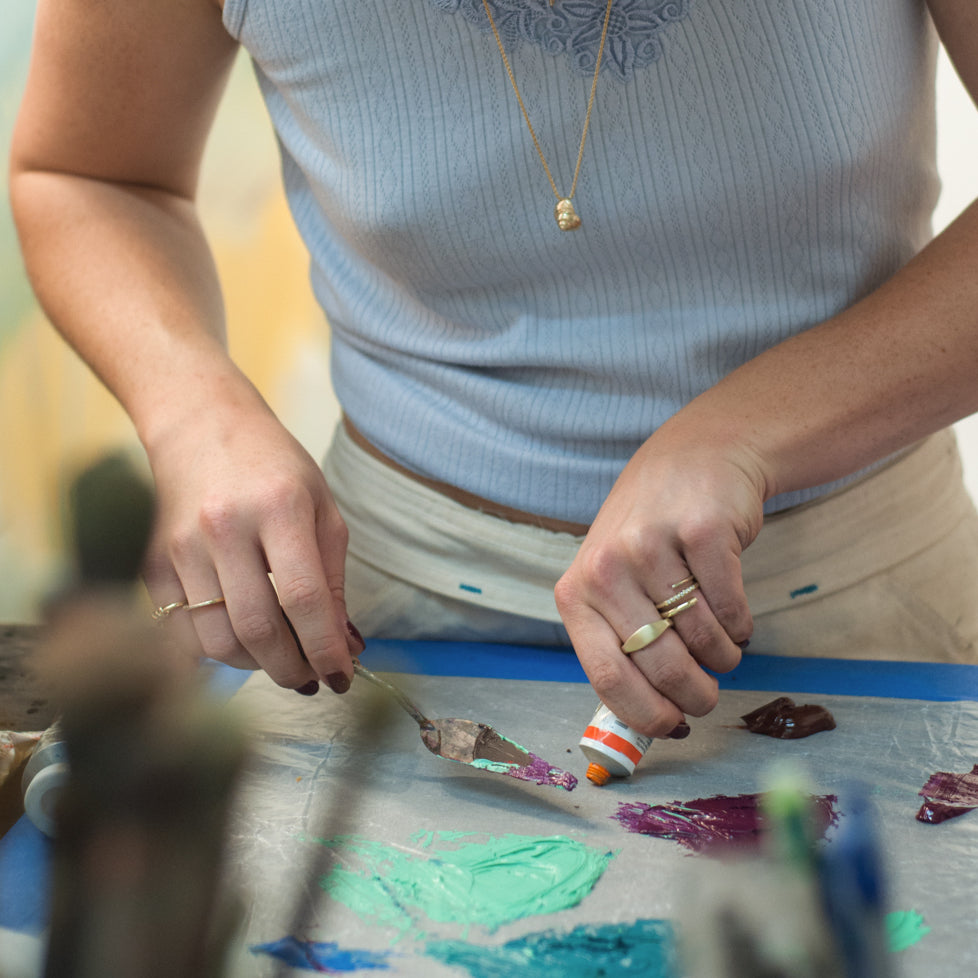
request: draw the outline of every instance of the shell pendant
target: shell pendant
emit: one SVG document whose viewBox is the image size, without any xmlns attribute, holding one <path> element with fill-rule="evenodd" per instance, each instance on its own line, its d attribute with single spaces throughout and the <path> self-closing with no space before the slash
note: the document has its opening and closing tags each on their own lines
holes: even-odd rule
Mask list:
<svg viewBox="0 0 978 978">
<path fill-rule="evenodd" d="M 580 227 L 582 222 L 573 205 L 571 199 L 567 198 L 563 198 L 558 200 L 554 210 L 554 216 L 561 231 L 569 231 L 574 230 Z"/>
</svg>

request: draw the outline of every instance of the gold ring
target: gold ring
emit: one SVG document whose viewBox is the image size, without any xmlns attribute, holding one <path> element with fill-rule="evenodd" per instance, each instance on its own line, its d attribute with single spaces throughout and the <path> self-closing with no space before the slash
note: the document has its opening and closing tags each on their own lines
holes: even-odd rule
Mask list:
<svg viewBox="0 0 978 978">
<path fill-rule="evenodd" d="M 690 585 L 698 587 L 695 576 L 689 575 L 671 586 L 671 589 L 675 591 Z"/>
<path fill-rule="evenodd" d="M 689 600 L 667 611 L 663 612 L 663 619 L 670 620 L 679 613 L 692 607 L 698 603 L 698 598 L 694 597 Z"/>
<path fill-rule="evenodd" d="M 629 636 L 621 647 L 622 653 L 629 654 L 645 648 L 664 634 L 674 624 L 667 618 L 663 618 L 656 621 L 643 625 Z"/>
<path fill-rule="evenodd" d="M 683 588 L 673 595 L 661 602 L 655 605 L 656 610 L 661 611 L 679 602 L 684 598 L 698 589 L 700 585 L 694 579 L 691 584 Z"/>
<path fill-rule="evenodd" d="M 158 607 L 152 613 L 152 617 L 154 621 L 161 621 L 165 619 L 174 611 L 178 610 L 187 606 L 185 601 L 181 600 Z"/>
<path fill-rule="evenodd" d="M 219 596 L 214 598 L 192 604 L 185 605 L 187 611 L 191 611 L 206 607 L 224 603 L 226 599 L 224 596 Z"/>
</svg>

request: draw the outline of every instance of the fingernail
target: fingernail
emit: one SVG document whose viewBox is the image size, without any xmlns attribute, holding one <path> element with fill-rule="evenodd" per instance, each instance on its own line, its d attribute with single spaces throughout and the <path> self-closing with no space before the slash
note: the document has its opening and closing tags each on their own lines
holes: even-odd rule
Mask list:
<svg viewBox="0 0 978 978">
<path fill-rule="evenodd" d="M 295 692 L 304 696 L 312 696 L 319 692 L 319 684 L 318 680 L 311 680 L 302 686 L 295 689 Z"/>
<path fill-rule="evenodd" d="M 750 640 L 746 640 L 738 644 L 741 650 L 745 650 L 750 644 Z"/>
<path fill-rule="evenodd" d="M 691 729 L 688 723 L 682 722 L 675 727 L 668 735 L 668 739 L 684 739 L 690 735 Z"/>
<path fill-rule="evenodd" d="M 365 650 L 366 646 L 366 642 L 359 631 L 349 618 L 346 622 L 346 628 L 351 637 L 359 644 L 361 651 Z"/>
<path fill-rule="evenodd" d="M 351 683 L 349 678 L 342 672 L 336 672 L 326 677 L 326 681 L 334 693 L 341 694 L 349 690 Z"/>
</svg>

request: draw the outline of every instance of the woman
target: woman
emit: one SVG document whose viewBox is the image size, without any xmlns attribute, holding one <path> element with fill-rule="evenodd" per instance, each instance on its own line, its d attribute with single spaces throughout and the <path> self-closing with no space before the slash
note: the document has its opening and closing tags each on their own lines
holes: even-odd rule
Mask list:
<svg viewBox="0 0 978 978">
<path fill-rule="evenodd" d="M 217 660 L 265 669 L 278 684 L 305 692 L 347 689 L 362 642 L 347 613 L 369 634 L 571 643 L 601 699 L 638 731 L 661 736 L 716 704 L 715 672 L 735 667 L 744 645 L 787 653 L 975 659 L 978 529 L 944 428 L 978 408 L 978 205 L 930 242 L 929 217 L 937 192 L 933 161 L 934 22 L 971 93 L 978 92 L 978 24 L 967 0 L 771 5 L 717 0 L 408 0 L 253 0 L 89 3 L 40 0 L 32 68 L 15 136 L 10 191 L 30 276 L 51 319 L 125 406 L 148 453 L 161 505 L 147 585 L 170 625 Z M 239 42 L 251 53 L 283 152 L 283 173 L 294 216 L 312 255 L 313 285 L 333 328 L 334 385 L 346 417 L 322 474 L 227 356 L 220 290 L 193 204 L 205 138 Z"/>
</svg>

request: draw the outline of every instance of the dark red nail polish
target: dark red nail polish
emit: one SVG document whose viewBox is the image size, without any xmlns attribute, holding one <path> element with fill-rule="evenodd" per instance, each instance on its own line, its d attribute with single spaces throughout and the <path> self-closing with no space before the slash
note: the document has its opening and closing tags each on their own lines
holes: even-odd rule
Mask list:
<svg viewBox="0 0 978 978">
<path fill-rule="evenodd" d="M 682 722 L 675 727 L 668 735 L 668 739 L 684 739 L 690 735 L 691 729 L 688 723 Z"/>
<path fill-rule="evenodd" d="M 750 644 L 750 640 L 746 640 L 738 644 L 741 650 L 745 650 Z"/>
<path fill-rule="evenodd" d="M 366 647 L 366 642 L 357 628 L 350 620 L 346 620 L 346 628 L 351 637 L 359 644 L 361 651 L 363 651 Z"/>
<path fill-rule="evenodd" d="M 349 690 L 351 683 L 350 679 L 343 672 L 336 672 L 326 677 L 326 681 L 334 693 L 341 694 Z"/>
<path fill-rule="evenodd" d="M 319 684 L 318 680 L 311 680 L 302 686 L 295 689 L 295 692 L 304 696 L 312 696 L 319 692 Z"/>
</svg>

